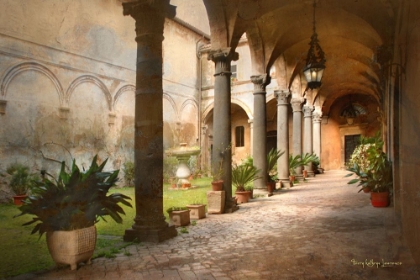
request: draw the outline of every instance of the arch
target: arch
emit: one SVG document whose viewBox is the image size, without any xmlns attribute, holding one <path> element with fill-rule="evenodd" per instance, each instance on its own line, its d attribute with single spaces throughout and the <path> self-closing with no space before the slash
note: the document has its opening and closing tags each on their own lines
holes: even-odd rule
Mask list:
<svg viewBox="0 0 420 280">
<path fill-rule="evenodd" d="M 182 112 L 186 106 L 190 104 L 194 106 L 197 110 L 198 112 L 198 104 L 196 100 L 190 98 L 183 102 L 182 106 L 181 104 L 181 109 L 180 111 Z"/>
<path fill-rule="evenodd" d="M 43 74 L 52 81 L 57 91 L 59 98 L 60 105 L 62 105 L 64 97 L 64 92 L 61 84 L 57 78 L 52 71 L 51 71 L 45 66 L 41 64 L 34 62 L 25 62 L 14 66 L 9 69 L 3 77 L 2 79 L 0 95 L 4 97 L 6 96 L 7 90 L 11 82 L 16 76 L 25 71 L 35 71 Z"/>
<path fill-rule="evenodd" d="M 238 99 L 232 97 L 231 102 L 231 103 L 235 104 L 239 106 L 244 110 L 250 120 L 254 117 L 253 116 L 251 109 L 242 101 Z M 213 110 L 214 106 L 214 102 L 210 104 L 204 109 L 204 110 L 202 114 L 202 120 L 206 120 L 210 112 Z"/>
<path fill-rule="evenodd" d="M 108 89 L 104 83 L 100 80 L 94 76 L 90 75 L 84 75 L 75 79 L 70 85 L 67 91 L 66 96 L 67 102 L 69 102 L 72 94 L 76 87 L 83 83 L 92 83 L 96 85 L 102 90 L 105 95 L 109 110 L 112 111 L 112 97 Z"/>
<path fill-rule="evenodd" d="M 114 97 L 113 103 L 112 106 L 114 110 L 115 108 L 115 106 L 120 96 L 125 92 L 129 91 L 133 91 L 135 94 L 136 88 L 134 85 L 129 84 L 121 87 L 117 92 Z"/>
<path fill-rule="evenodd" d="M 178 119 L 179 121 L 179 114 L 176 104 L 174 100 L 169 94 L 164 92 L 163 95 L 163 99 L 166 99 L 171 105 L 175 113 L 177 121 Z"/>
</svg>

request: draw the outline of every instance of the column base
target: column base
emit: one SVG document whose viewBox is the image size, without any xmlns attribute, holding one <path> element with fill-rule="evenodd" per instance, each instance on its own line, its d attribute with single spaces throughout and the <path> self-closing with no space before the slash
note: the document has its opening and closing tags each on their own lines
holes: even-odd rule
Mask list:
<svg viewBox="0 0 420 280">
<path fill-rule="evenodd" d="M 158 243 L 168 239 L 170 239 L 178 235 L 177 231 L 173 225 L 169 226 L 168 224 L 168 226 L 160 229 L 129 229 L 125 230 L 125 233 L 123 238 L 125 242 L 126 241 L 131 242 L 131 241 L 148 242 Z"/>
<path fill-rule="evenodd" d="M 315 175 L 314 171 L 308 171 L 308 177 L 315 177 Z"/>
<path fill-rule="evenodd" d="M 293 186 L 292 185 L 289 179 L 284 179 L 286 180 L 281 180 L 280 184 L 282 188 L 289 189 Z"/>
</svg>

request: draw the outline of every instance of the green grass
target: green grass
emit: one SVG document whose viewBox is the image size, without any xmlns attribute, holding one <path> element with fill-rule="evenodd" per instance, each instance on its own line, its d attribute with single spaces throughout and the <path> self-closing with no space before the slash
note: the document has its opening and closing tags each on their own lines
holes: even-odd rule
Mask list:
<svg viewBox="0 0 420 280">
<path fill-rule="evenodd" d="M 15 218 L 12 217 L 20 212 L 16 206 L 12 204 L 0 204 L 0 222 L 1 226 L 0 235 L 0 252 L 3 252 L 0 261 L 0 278 L 8 277 L 52 268 L 55 265 L 50 256 L 47 247 L 45 233 L 39 240 L 39 235 L 30 235 L 34 226 L 22 226 L 22 224 L 32 219 L 28 215 Z M 98 235 L 98 239 L 94 257 L 104 257 L 113 258 L 116 254 L 121 253 L 125 255 L 131 254 L 123 248 L 131 244 L 122 241 L 125 229 L 131 228 L 134 222 L 135 213 L 134 188 L 124 188 L 112 189 L 111 192 L 118 192 L 131 196 L 133 208 L 122 206 L 126 214 L 123 218 L 123 224 L 119 224 L 113 221 L 110 217 L 106 218 L 107 222 L 101 221 L 96 224 Z M 168 190 L 170 184 L 164 184 L 163 213 L 168 220 L 168 215 L 166 211 L 169 207 L 176 206 L 178 207 L 193 203 L 202 203 L 206 204 L 206 195 L 207 191 L 211 190 L 209 178 L 196 179 L 192 181 L 192 185 L 197 187 L 186 190 Z M 105 236 L 109 235 L 121 237 L 122 238 L 102 238 L 101 235 Z"/>
</svg>

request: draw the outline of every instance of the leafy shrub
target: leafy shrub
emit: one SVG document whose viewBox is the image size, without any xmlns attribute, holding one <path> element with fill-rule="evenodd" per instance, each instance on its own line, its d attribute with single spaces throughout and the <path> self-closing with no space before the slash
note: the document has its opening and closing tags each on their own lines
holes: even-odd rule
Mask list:
<svg viewBox="0 0 420 280">
<path fill-rule="evenodd" d="M 123 164 L 123 166 L 124 178 L 127 185 L 128 186 L 133 187 L 134 185 L 134 163 L 130 161 L 128 161 Z"/>
</svg>

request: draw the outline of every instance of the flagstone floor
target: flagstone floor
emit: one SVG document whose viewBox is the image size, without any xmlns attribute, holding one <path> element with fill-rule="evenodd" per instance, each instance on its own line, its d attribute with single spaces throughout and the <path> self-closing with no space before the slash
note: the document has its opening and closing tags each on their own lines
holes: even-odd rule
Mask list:
<svg viewBox="0 0 420 280">
<path fill-rule="evenodd" d="M 420 268 L 416 266 L 409 251 L 406 247 L 392 207 L 382 208 L 375 208 L 370 205 L 369 194 L 357 193 L 358 188 L 345 184 L 350 179 L 342 177 L 348 172 L 342 171 L 328 171 L 286 190 L 279 190 L 270 198 L 263 192 L 259 193 L 265 197 L 260 197 L 240 206 L 239 210 L 231 214 L 209 215 L 204 219 L 198 221 L 197 225 L 186 227 L 190 232 L 159 244 L 145 243 L 131 245 L 126 249 L 133 255 L 129 256 L 121 254 L 115 259 L 100 258 L 93 260 L 92 264 L 80 266 L 75 272 L 68 267 L 19 276 L 14 279 L 197 279 L 380 279 L 420 279 L 418 272 Z"/>
</svg>

